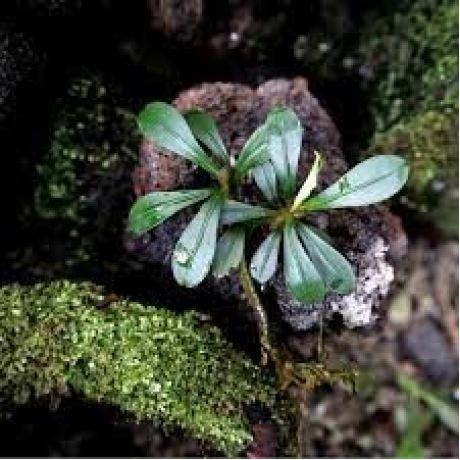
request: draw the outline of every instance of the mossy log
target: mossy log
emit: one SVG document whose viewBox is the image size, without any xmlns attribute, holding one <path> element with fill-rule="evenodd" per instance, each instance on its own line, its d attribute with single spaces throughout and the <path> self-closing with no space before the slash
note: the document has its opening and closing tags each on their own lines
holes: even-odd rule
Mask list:
<svg viewBox="0 0 460 460">
<path fill-rule="evenodd" d="M 287 407 L 278 396 L 277 385 L 269 371 L 261 368 L 230 345 L 218 329 L 205 323 L 192 311 L 179 315 L 164 309 L 149 307 L 110 296 L 101 288 L 90 283 L 75 283 L 67 281 L 58 281 L 26 287 L 14 284 L 0 288 L 0 402 L 25 403 L 31 398 L 75 391 L 92 400 L 111 404 L 141 420 L 159 419 L 164 427 L 180 427 L 190 434 L 206 441 L 227 455 L 232 456 L 239 454 L 248 446 L 252 438 L 249 423 L 245 415 L 245 409 L 254 402 L 272 410 L 272 415 L 276 420 L 279 407 Z"/>
</svg>

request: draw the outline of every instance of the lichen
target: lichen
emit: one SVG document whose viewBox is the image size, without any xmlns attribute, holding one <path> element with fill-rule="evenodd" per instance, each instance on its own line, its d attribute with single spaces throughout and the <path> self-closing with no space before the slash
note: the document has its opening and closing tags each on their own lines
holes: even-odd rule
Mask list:
<svg viewBox="0 0 460 460">
<path fill-rule="evenodd" d="M 115 405 L 140 419 L 160 419 L 165 427 L 178 426 L 195 436 L 208 441 L 230 457 L 242 452 L 251 440 L 250 428 L 244 414 L 245 405 L 261 403 L 276 412 L 280 405 L 275 382 L 268 370 L 260 368 L 229 344 L 218 329 L 202 322 L 194 312 L 175 314 L 169 311 L 107 296 L 103 289 L 90 283 L 77 284 L 67 281 L 56 282 L 25 287 L 16 284 L 4 286 L 0 291 L 0 401 L 26 402 L 32 397 L 76 391 L 90 399 Z"/>
<path fill-rule="evenodd" d="M 428 217 L 442 229 L 445 221 L 433 218 L 435 211 L 444 208 L 454 212 L 452 196 L 458 194 L 458 8 L 458 3 L 452 0 L 418 0 L 414 2 L 405 1 L 387 17 L 372 21 L 362 34 L 360 50 L 363 74 L 368 78 L 368 92 L 376 131 L 369 144 L 368 153 L 395 152 L 406 155 L 411 161 L 411 175 L 406 194 L 403 198 L 404 203 Z M 446 221 L 446 228 L 452 226 Z"/>
</svg>

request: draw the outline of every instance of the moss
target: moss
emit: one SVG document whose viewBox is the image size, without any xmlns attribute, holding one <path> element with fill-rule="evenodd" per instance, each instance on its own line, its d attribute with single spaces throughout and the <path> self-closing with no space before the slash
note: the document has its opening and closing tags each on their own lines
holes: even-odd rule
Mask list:
<svg viewBox="0 0 460 460">
<path fill-rule="evenodd" d="M 217 328 L 202 324 L 194 312 L 178 315 L 168 311 L 118 299 L 110 301 L 103 289 L 92 284 L 60 281 L 28 287 L 11 285 L 0 288 L 0 399 L 23 403 L 32 397 L 75 390 L 94 400 L 113 404 L 141 419 L 158 418 L 167 426 L 179 426 L 195 436 L 208 441 L 228 455 L 234 455 L 242 451 L 252 439 L 243 409 L 248 403 L 261 403 L 274 410 L 278 407 L 276 384 L 270 373 L 254 364 L 226 342 Z"/>
<path fill-rule="evenodd" d="M 396 123 L 389 129 L 383 133 L 375 133 L 370 150 L 374 152 L 394 152 L 409 155 L 411 166 L 410 180 L 407 192 L 402 198 L 404 204 L 416 210 L 428 218 L 434 219 L 441 207 L 447 209 L 446 218 L 450 213 L 450 218 L 441 220 L 442 226 L 449 234 L 456 233 L 455 227 L 451 226 L 451 220 L 458 220 L 458 190 L 456 186 L 458 182 L 458 125 L 449 117 L 437 111 L 426 111 L 407 120 Z"/>
<path fill-rule="evenodd" d="M 364 62 L 363 69 L 370 75 L 368 88 L 375 125 L 375 133 L 368 148 L 369 153 L 396 152 L 407 155 L 411 163 L 411 175 L 404 202 L 428 217 L 436 215 L 434 211 L 444 207 L 446 211 L 452 210 L 452 196 L 458 195 L 458 3 L 452 0 L 418 0 L 414 2 L 404 2 L 389 16 L 371 23 L 362 34 L 360 54 Z M 431 219 L 443 228 L 444 221 Z"/>
<path fill-rule="evenodd" d="M 85 264 L 90 265 L 96 259 L 107 261 L 107 257 L 100 256 L 103 249 L 110 254 L 115 253 L 114 246 L 121 246 L 120 237 L 123 233 L 125 220 L 133 197 L 130 174 L 136 160 L 136 152 L 139 139 L 134 116 L 130 110 L 121 89 L 96 74 L 71 78 L 67 91 L 57 103 L 55 124 L 52 129 L 49 149 L 37 166 L 36 183 L 33 204 L 24 206 L 22 213 L 22 221 L 30 248 L 21 248 L 10 256 L 14 265 L 23 271 L 35 266 L 37 271 L 46 272 L 45 260 L 63 273 Z"/>
<path fill-rule="evenodd" d="M 117 106 L 115 95 L 110 92 L 99 77 L 92 76 L 75 78 L 70 84 L 66 96 L 61 100 L 49 151 L 38 168 L 38 184 L 35 195 L 35 209 L 38 215 L 44 218 L 58 218 L 67 220 L 76 225 L 83 225 L 89 220 L 88 211 L 94 204 L 94 197 L 89 196 L 89 191 L 96 186 L 108 180 L 112 180 L 118 167 L 130 160 L 134 161 L 137 137 L 135 133 L 135 117 L 127 110 Z"/>
<path fill-rule="evenodd" d="M 432 110 L 440 110 L 444 113 L 454 114 L 458 109 L 458 3 L 453 0 L 418 0 L 414 2 L 406 1 L 400 3 L 398 9 L 389 16 L 371 21 L 362 34 L 360 52 L 365 71 L 371 75 L 369 89 L 377 131 L 382 132 L 401 119 L 407 119 L 423 111 Z"/>
</svg>

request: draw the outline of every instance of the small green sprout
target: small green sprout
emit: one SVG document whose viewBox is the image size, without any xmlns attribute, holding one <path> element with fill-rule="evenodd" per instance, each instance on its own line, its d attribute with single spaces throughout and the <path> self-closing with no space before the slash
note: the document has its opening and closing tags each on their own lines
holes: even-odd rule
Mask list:
<svg viewBox="0 0 460 460">
<path fill-rule="evenodd" d="M 263 285 L 274 276 L 282 252 L 284 274 L 287 290 L 298 301 L 306 303 L 321 302 L 329 290 L 345 295 L 353 291 L 356 283 L 354 272 L 347 260 L 325 240 L 321 232 L 308 223 L 308 214 L 329 209 L 362 206 L 377 203 L 389 198 L 399 191 L 407 181 L 409 168 L 404 159 L 394 155 L 378 155 L 358 164 L 328 188 L 314 195 L 321 167 L 321 155 L 315 151 L 315 160 L 303 185 L 298 189 L 298 167 L 302 142 L 302 126 L 296 114 L 289 108 L 275 108 L 268 115 L 265 121 L 251 136 L 235 159 L 231 157 L 223 142 L 212 117 L 204 111 L 195 110 L 182 114 L 172 106 L 161 102 L 155 102 L 147 105 L 138 117 L 139 127 L 145 137 L 161 148 L 184 157 L 208 172 L 211 177 L 211 185 L 207 189 L 153 192 L 139 198 L 132 207 L 129 218 L 130 229 L 137 235 L 147 232 L 184 208 L 201 203 L 199 210 L 183 232 L 176 245 L 171 262 L 173 274 L 178 284 L 194 288 L 211 272 L 217 277 L 225 276 L 245 261 L 245 242 L 260 226 L 269 232 L 251 259 L 249 269 L 252 278 Z M 248 175 L 252 176 L 264 199 L 262 203 L 250 204 L 238 201 L 235 197 L 241 196 L 240 186 Z"/>
</svg>

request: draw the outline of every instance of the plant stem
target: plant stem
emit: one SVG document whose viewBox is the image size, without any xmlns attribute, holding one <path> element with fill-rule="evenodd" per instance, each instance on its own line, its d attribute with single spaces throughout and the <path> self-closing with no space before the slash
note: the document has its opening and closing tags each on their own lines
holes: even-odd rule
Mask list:
<svg viewBox="0 0 460 460">
<path fill-rule="evenodd" d="M 266 364 L 268 359 L 268 354 L 272 354 L 273 351 L 270 344 L 268 322 L 266 314 L 252 280 L 248 270 L 247 263 L 243 257 L 239 267 L 239 274 L 240 282 L 246 297 L 255 314 L 258 327 L 260 340 L 262 349 L 262 360 L 263 364 Z"/>
<path fill-rule="evenodd" d="M 300 458 L 306 458 L 310 457 L 311 451 L 309 431 L 309 420 L 308 399 L 308 395 L 306 391 L 303 391 L 301 396 L 299 396 L 299 420 L 297 434 L 298 456 Z"/>
<path fill-rule="evenodd" d="M 297 433 L 297 442 L 299 458 L 307 458 L 309 451 L 309 426 L 308 399 L 309 393 L 304 387 L 304 383 L 301 377 L 297 375 L 292 362 L 286 361 L 276 348 L 272 347 L 270 342 L 268 322 L 266 314 L 249 272 L 245 259 L 243 258 L 239 266 L 239 274 L 240 282 L 246 297 L 255 314 L 258 326 L 260 339 L 262 350 L 262 364 L 266 365 L 269 357 L 275 365 L 276 371 L 281 384 L 281 388 L 285 389 L 293 382 L 297 387 L 299 414 L 299 423 Z"/>
<path fill-rule="evenodd" d="M 317 346 L 317 356 L 318 362 L 322 362 L 323 354 L 323 345 L 324 329 L 323 308 L 321 307 L 319 315 L 319 334 Z"/>
</svg>

